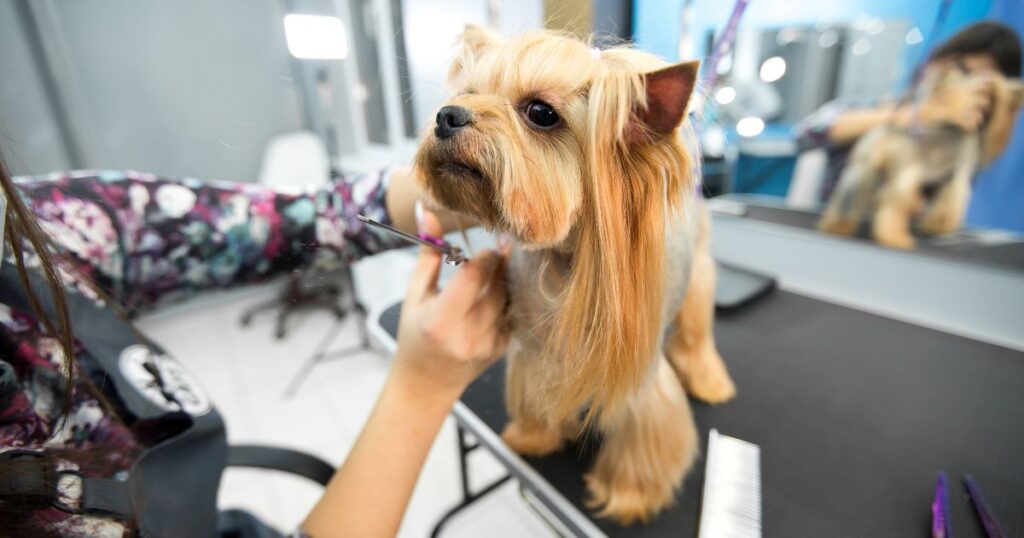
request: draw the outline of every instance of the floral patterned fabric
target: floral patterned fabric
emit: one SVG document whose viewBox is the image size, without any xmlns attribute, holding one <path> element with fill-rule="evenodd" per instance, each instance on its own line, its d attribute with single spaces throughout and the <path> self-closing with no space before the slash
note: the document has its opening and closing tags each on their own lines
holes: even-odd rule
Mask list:
<svg viewBox="0 0 1024 538">
<path fill-rule="evenodd" d="M 44 228 L 74 260 L 79 272 L 101 286 L 131 314 L 205 290 L 262 281 L 273 275 L 310 264 L 317 257 L 340 257 L 348 261 L 400 244 L 400 240 L 366 226 L 355 217 L 360 213 L 388 223 L 384 198 L 388 171 L 348 177 L 308 193 L 284 194 L 256 184 L 200 181 L 192 178 L 169 179 L 133 172 L 82 172 L 16 179 Z"/>
<path fill-rule="evenodd" d="M 390 173 L 383 172 L 348 177 L 306 193 L 282 193 L 254 184 L 204 182 L 193 179 L 170 179 L 132 172 L 78 172 L 14 180 L 58 248 L 67 253 L 77 271 L 97 284 L 132 314 L 206 290 L 259 281 L 307 265 L 324 257 L 350 261 L 403 243 L 363 225 L 355 216 L 361 214 L 389 223 L 384 197 Z M 63 423 L 57 419 L 68 396 L 59 367 L 62 352 L 55 339 L 45 334 L 36 318 L 0 303 L 0 452 L 13 448 L 30 448 L 98 455 L 90 458 L 91 473 L 107 476 L 129 469 L 143 445 L 136 425 L 126 425 L 117 409 L 121 409 L 116 393 L 104 393 L 105 406 L 97 395 L 100 376 L 90 383 L 95 362 L 80 348 L 75 359 L 85 376 L 79 376 L 71 394 L 71 414 Z M 119 536 L 132 530 L 117 521 L 47 509 L 32 514 L 33 522 L 67 536 Z M 89 291 L 85 286 L 69 286 L 70 290 Z"/>
</svg>

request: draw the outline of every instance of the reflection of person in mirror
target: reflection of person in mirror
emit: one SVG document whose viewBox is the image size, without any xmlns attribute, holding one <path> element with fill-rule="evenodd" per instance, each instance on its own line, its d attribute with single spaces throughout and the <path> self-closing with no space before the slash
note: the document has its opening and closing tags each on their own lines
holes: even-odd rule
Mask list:
<svg viewBox="0 0 1024 538">
<path fill-rule="evenodd" d="M 853 110 L 830 102 L 798 125 L 801 149 L 823 148 L 828 158 L 821 193 L 830 201 L 820 225 L 823 230 L 846 235 L 856 233 L 865 218 L 871 215 L 873 237 L 886 246 L 908 248 L 915 244 L 909 232 L 911 220 L 919 218 L 916 224 L 926 234 L 948 233 L 960 227 L 969 197 L 972 177 L 978 168 L 996 158 L 1007 145 L 1016 115 L 1024 99 L 1024 87 L 1018 79 L 1021 73 L 1021 43 L 1013 30 L 996 22 L 980 22 L 963 29 L 933 51 L 908 96 L 897 102 Z"/>
</svg>

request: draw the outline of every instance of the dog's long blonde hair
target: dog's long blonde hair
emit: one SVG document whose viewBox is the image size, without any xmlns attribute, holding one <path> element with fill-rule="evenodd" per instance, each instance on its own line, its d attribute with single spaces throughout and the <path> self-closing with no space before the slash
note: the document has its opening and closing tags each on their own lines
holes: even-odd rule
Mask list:
<svg viewBox="0 0 1024 538">
<path fill-rule="evenodd" d="M 589 88 L 587 148 L 589 169 L 584 176 L 582 213 L 578 221 L 578 240 L 568 280 L 557 310 L 550 342 L 564 358 L 567 389 L 560 401 L 551 402 L 558 412 L 570 414 L 589 404 L 585 425 L 597 416 L 608 416 L 620 408 L 630 394 L 650 379 L 659 351 L 664 326 L 663 311 L 665 280 L 665 228 L 695 184 L 694 163 L 684 144 L 684 136 L 693 136 L 687 123 L 682 130 L 662 135 L 648 131 L 637 119 L 637 113 L 648 108 L 645 73 L 668 66 L 651 55 L 623 47 L 600 52 L 604 69 Z"/>
<path fill-rule="evenodd" d="M 696 140 L 686 121 L 679 129 L 696 75 L 696 62 L 672 66 L 650 54 L 621 46 L 600 51 L 577 39 L 551 32 L 535 32 L 503 42 L 487 30 L 469 27 L 462 38 L 462 50 L 449 73 L 449 85 L 455 95 L 447 103 L 473 109 L 475 130 L 458 145 L 440 146 L 428 131 L 416 161 L 427 191 L 452 208 L 475 215 L 488 226 L 510 232 L 531 248 L 552 248 L 552 257 L 569 261 L 540 267 L 541 291 L 548 271 L 556 267 L 567 272 L 554 280 L 548 315 L 537 321 L 545 326 L 525 329 L 543 336 L 543 354 L 560 358 L 560 377 L 548 381 L 557 387 L 545 404 L 551 415 L 567 418 L 590 406 L 586 422 L 613 412 L 650 377 L 658 355 L 662 333 L 665 278 L 665 231 L 695 182 L 694 164 L 684 142 Z M 541 135 L 528 130 L 506 98 L 536 95 L 537 91 L 554 95 L 566 128 Z M 475 165 L 484 177 L 496 179 L 495 192 L 487 191 L 481 181 L 452 180 L 434 170 L 453 160 Z"/>
</svg>

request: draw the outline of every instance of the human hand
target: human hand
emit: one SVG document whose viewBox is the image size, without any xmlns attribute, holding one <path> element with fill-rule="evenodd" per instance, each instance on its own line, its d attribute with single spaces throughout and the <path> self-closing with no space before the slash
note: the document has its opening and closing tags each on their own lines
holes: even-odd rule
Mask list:
<svg viewBox="0 0 1024 538">
<path fill-rule="evenodd" d="M 988 76 L 973 76 L 967 79 L 953 83 L 939 89 L 926 101 L 922 103 L 920 113 L 921 121 L 928 123 L 946 123 L 951 124 L 967 132 L 975 132 L 981 127 L 992 105 L 993 95 L 993 81 Z"/>
<path fill-rule="evenodd" d="M 468 384 L 490 366 L 505 350 L 509 339 L 504 315 L 507 299 L 507 288 L 504 279 L 504 268 L 507 252 L 483 251 L 459 267 L 455 276 L 439 291 L 437 285 L 442 255 L 434 249 L 421 247 L 418 261 L 403 304 L 398 339 L 398 348 L 392 372 L 417 392 L 458 397 Z M 440 236 L 443 230 L 435 215 L 425 210 L 417 203 L 417 226 L 420 232 Z"/>
</svg>

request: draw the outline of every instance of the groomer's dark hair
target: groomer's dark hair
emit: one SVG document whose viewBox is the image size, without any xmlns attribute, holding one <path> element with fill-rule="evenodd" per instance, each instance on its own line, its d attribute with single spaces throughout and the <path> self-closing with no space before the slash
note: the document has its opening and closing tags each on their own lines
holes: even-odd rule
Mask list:
<svg viewBox="0 0 1024 538">
<path fill-rule="evenodd" d="M 23 199 L 0 155 L 0 191 L 6 199 L 5 223 L 2 241 L 9 247 L 20 279 L 35 315 L 49 334 L 57 340 L 63 354 L 62 365 L 67 378 L 61 420 L 69 414 L 74 376 L 74 361 L 75 346 L 65 292 L 50 240 Z M 60 533 L 53 528 L 40 529 L 32 518 L 33 510 L 52 506 L 57 494 L 56 456 L 50 452 L 43 452 L 37 457 L 7 458 L 0 460 L 0 510 L 0 536 L 27 536 L 32 535 L 55 536 Z M 34 254 L 48 286 L 54 312 L 53 320 L 47 313 L 42 301 L 29 284 L 29 269 L 25 261 L 27 248 Z M 26 477 L 40 477 L 42 483 L 29 486 Z M 83 459 L 76 456 L 72 460 L 77 461 Z M 55 433 L 61 428 L 53 428 Z"/>
<path fill-rule="evenodd" d="M 22 285 L 28 298 L 34 314 L 49 334 L 57 340 L 63 354 L 62 363 L 67 383 L 67 394 L 71 394 L 73 383 L 75 345 L 63 282 L 54 255 L 55 250 L 48 235 L 41 228 L 32 210 L 28 207 L 14 182 L 0 154 L 0 191 L 6 199 L 7 205 L 6 213 L 0 217 L 5 219 L 3 240 L 10 249 Z M 49 293 L 55 315 L 53 319 L 47 314 L 42 302 L 29 283 L 29 270 L 26 264 L 26 247 L 30 247 L 34 253 L 49 289 Z M 69 408 L 70 400 L 65 399 L 65 415 Z"/>
<path fill-rule="evenodd" d="M 127 319 L 123 311 L 108 293 L 75 269 L 44 231 L 31 207 L 22 194 L 0 154 L 0 191 L 7 201 L 6 213 L 0 215 L 5 221 L 2 240 L 10 250 L 18 276 L 34 315 L 48 335 L 56 339 L 62 351 L 61 365 L 66 381 L 62 410 L 52 428 L 52 436 L 57 435 L 66 428 L 61 422 L 68 419 L 75 387 L 82 389 L 100 405 L 108 416 L 120 421 L 109 400 L 90 378 L 79 370 L 76 360 L 76 348 L 62 272 L 73 275 L 77 282 L 87 286 L 123 318 Z M 58 499 L 58 469 L 67 462 L 73 462 L 81 472 L 107 472 L 111 461 L 105 448 L 65 448 L 57 446 L 31 448 L 32 457 L 23 454 L 0 459 L 0 537 L 19 536 L 59 537 L 64 535 L 59 527 L 36 515 L 36 510 L 52 508 Z M 41 272 L 46 290 L 35 290 L 29 283 L 29 271 Z M 127 531 L 125 535 L 135 536 L 134 521 L 124 521 Z M 50 316 L 45 305 L 48 301 L 52 307 Z M 35 259 L 31 266 L 25 261 Z M 133 325 L 128 326 L 138 334 Z"/>
<path fill-rule="evenodd" d="M 939 46 L 931 53 L 929 61 L 955 58 L 970 54 L 987 54 L 993 58 L 999 70 L 1007 77 L 1020 77 L 1022 66 L 1022 49 L 1020 40 L 1014 29 L 1005 25 L 991 21 L 983 21 L 968 26 L 955 34 Z"/>
</svg>

